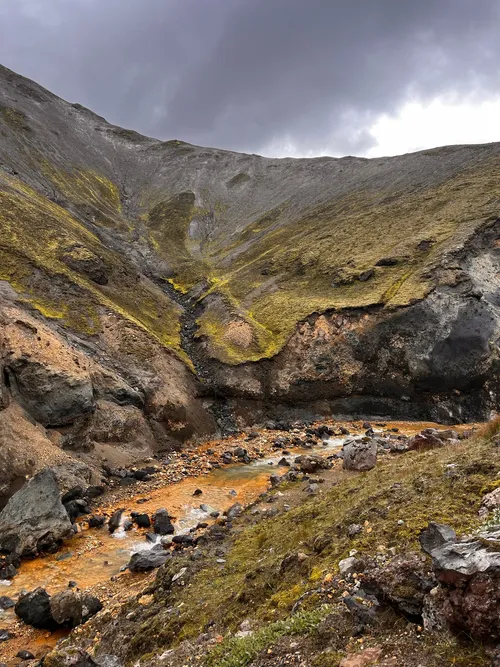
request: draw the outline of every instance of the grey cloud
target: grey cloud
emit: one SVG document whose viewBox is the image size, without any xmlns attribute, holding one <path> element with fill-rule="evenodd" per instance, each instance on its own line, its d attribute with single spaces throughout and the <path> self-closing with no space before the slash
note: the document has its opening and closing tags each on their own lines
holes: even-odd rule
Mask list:
<svg viewBox="0 0 500 667">
<path fill-rule="evenodd" d="M 105 0 L 3 0 L 0 9 L 0 61 L 72 101 L 78 101 L 115 123 L 164 139 L 176 137 L 196 143 L 252 152 L 268 152 L 288 142 L 297 152 L 363 153 L 374 142 L 368 130 L 376 115 L 393 112 L 411 94 L 425 100 L 451 91 L 459 95 L 474 91 L 481 97 L 498 91 L 500 52 L 497 33 L 500 26 L 500 0 L 335 0 Z"/>
</svg>

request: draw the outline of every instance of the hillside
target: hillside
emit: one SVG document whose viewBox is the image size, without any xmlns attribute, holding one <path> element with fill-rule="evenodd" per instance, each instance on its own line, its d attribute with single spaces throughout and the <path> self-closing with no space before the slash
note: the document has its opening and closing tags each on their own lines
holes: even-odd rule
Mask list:
<svg viewBox="0 0 500 667">
<path fill-rule="evenodd" d="M 53 430 L 39 436 L 79 451 L 110 451 L 117 443 L 129 457 L 141 442 L 142 452 L 243 420 L 250 423 L 291 414 L 384 414 L 451 421 L 485 418 L 497 405 L 499 252 L 500 144 L 446 147 L 403 156 L 367 160 L 359 158 L 272 159 L 195 146 L 176 140 L 162 142 L 115 126 L 77 104 L 71 104 L 5 68 L 0 68 L 0 297 L 2 306 L 4 386 L 1 392 L 12 430 L 22 416 L 13 414 L 20 404 L 38 424 Z M 135 429 L 133 443 L 123 434 Z"/>
</svg>

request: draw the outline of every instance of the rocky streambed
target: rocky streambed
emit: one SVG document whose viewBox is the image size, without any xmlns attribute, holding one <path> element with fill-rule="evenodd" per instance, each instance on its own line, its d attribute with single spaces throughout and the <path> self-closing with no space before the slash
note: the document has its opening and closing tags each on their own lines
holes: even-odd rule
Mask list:
<svg viewBox="0 0 500 667">
<path fill-rule="evenodd" d="M 0 658 L 20 662 L 15 653 L 24 650 L 39 656 L 85 618 L 62 617 L 61 625 L 48 623 L 37 631 L 19 619 L 19 602 L 27 592 L 41 587 L 60 606 L 61 595 L 65 599 L 87 591 L 106 608 L 120 605 L 124 598 L 145 585 L 155 568 L 163 563 L 171 551 L 190 547 L 206 539 L 212 524 L 222 525 L 260 497 L 270 486 L 277 485 L 284 479 L 305 481 L 307 493 L 316 494 L 322 469 L 330 468 L 343 455 L 343 467 L 364 471 L 374 466 L 378 456 L 391 452 L 395 454 L 414 448 L 431 448 L 461 436 L 460 432 L 437 430 L 430 424 L 408 423 L 324 423 L 320 424 L 271 425 L 268 429 L 249 432 L 176 453 L 138 470 L 107 470 L 103 496 L 90 499 L 84 490 L 71 489 L 56 499 L 42 493 L 44 519 L 56 521 L 61 537 L 38 547 L 34 538 L 41 526 L 33 525 L 32 518 L 41 507 L 23 507 L 22 491 L 10 500 L 20 521 L 24 515 L 30 517 L 27 526 L 16 525 L 11 532 L 22 539 L 23 547 L 9 545 L 7 520 L 9 505 L 0 515 L 0 538 L 3 547 L 32 558 L 19 563 L 14 557 L 11 569 L 3 572 L 11 577 L 0 581 L 0 625 L 5 641 L 0 641 Z M 51 476 L 50 470 L 42 473 L 42 487 Z M 33 602 L 26 598 L 24 607 L 33 608 Z M 151 472 L 137 475 L 146 468 Z"/>
</svg>

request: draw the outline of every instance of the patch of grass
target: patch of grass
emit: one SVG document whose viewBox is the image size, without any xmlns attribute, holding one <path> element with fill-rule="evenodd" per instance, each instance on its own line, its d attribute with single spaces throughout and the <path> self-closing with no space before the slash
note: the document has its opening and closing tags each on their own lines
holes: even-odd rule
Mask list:
<svg viewBox="0 0 500 667">
<path fill-rule="evenodd" d="M 257 655 L 277 641 L 281 636 L 311 635 L 316 629 L 318 625 L 328 614 L 331 609 L 327 604 L 313 611 L 307 612 L 300 612 L 290 618 L 272 623 L 260 629 L 247 637 L 229 637 L 213 650 L 203 662 L 206 667 L 247 667 Z"/>
</svg>

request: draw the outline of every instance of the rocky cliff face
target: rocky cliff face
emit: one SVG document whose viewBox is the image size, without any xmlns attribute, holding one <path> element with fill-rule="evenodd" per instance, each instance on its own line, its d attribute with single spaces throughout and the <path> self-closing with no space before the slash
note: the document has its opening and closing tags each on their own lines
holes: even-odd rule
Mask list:
<svg viewBox="0 0 500 667">
<path fill-rule="evenodd" d="M 299 411 L 386 414 L 451 421 L 483 418 L 498 405 L 499 265 L 500 144 L 448 147 L 392 158 L 270 159 L 193 146 L 179 141 L 158 141 L 112 125 L 85 108 L 61 100 L 34 83 L 0 67 L 0 297 L 2 325 L 1 452 L 16 450 L 19 462 L 4 485 L 36 470 L 39 450 L 64 459 L 70 449 L 84 457 L 128 459 L 216 429 L 224 401 L 236 417 L 250 421 Z M 35 429 L 42 448 L 16 440 L 24 430 Z"/>
</svg>

